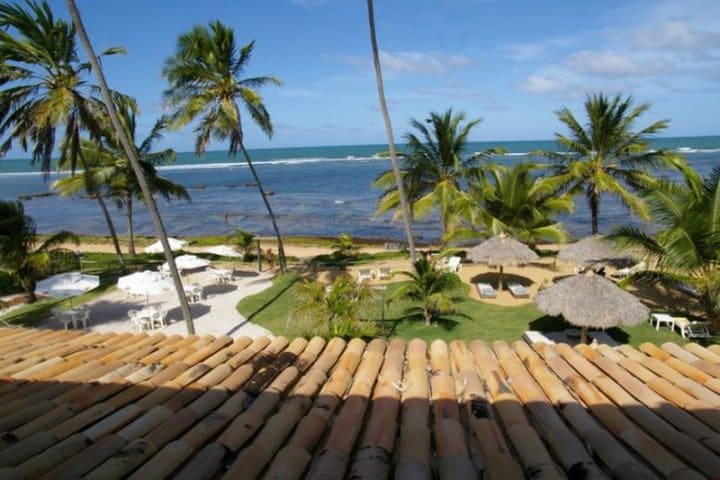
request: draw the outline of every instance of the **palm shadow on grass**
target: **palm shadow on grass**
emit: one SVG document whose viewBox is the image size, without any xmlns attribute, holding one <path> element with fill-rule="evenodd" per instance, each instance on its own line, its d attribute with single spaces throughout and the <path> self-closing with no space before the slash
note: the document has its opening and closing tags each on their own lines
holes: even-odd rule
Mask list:
<svg viewBox="0 0 720 480">
<path fill-rule="evenodd" d="M 253 312 L 246 317 L 247 321 L 252 321 L 255 317 L 261 313 L 270 306 L 287 291 L 295 285 L 300 280 L 300 276 L 296 276 L 292 281 L 287 284 L 284 288 L 280 289 L 262 305 Z"/>
<path fill-rule="evenodd" d="M 384 336 L 390 337 L 395 335 L 398 326 L 405 323 L 425 327 L 423 314 L 411 311 L 403 315 L 396 317 L 383 320 L 378 320 L 377 323 L 382 330 Z M 430 328 L 438 327 L 446 331 L 451 331 L 458 327 L 459 323 L 452 315 L 445 315 L 433 317 L 432 323 Z M 453 315 L 458 317 L 458 314 Z"/>
</svg>

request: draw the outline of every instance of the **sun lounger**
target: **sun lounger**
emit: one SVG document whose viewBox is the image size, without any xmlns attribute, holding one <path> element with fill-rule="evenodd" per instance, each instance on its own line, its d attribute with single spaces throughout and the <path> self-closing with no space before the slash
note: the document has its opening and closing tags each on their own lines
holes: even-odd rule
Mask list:
<svg viewBox="0 0 720 480">
<path fill-rule="evenodd" d="M 379 267 L 378 269 L 377 276 L 378 280 L 383 280 L 390 279 L 392 275 L 391 276 L 391 271 L 389 267 Z"/>
<path fill-rule="evenodd" d="M 686 317 L 673 317 L 674 321 L 674 326 L 679 327 L 681 335 L 684 339 L 693 338 L 709 338 L 711 337 L 708 326 L 708 322 L 689 321 Z"/>
<path fill-rule="evenodd" d="M 551 345 L 555 345 L 556 342 L 552 340 L 547 337 L 542 333 L 538 331 L 532 331 L 530 330 L 523 333 L 522 337 L 527 343 L 531 345 L 537 343 L 543 343 Z"/>
<path fill-rule="evenodd" d="M 529 298 L 530 295 L 528 289 L 524 286 L 518 283 L 510 282 L 508 285 L 508 289 L 514 297 L 519 298 Z"/>
<path fill-rule="evenodd" d="M 448 271 L 453 272 L 455 273 L 459 271 L 461 267 L 461 257 L 453 256 L 451 258 L 450 256 L 445 267 Z"/>
<path fill-rule="evenodd" d="M 476 286 L 478 293 L 481 297 L 488 298 L 496 298 L 496 292 L 490 284 L 484 283 L 477 283 Z"/>
<path fill-rule="evenodd" d="M 374 279 L 372 269 L 368 268 L 360 268 L 358 271 L 358 282 L 370 281 Z"/>
<path fill-rule="evenodd" d="M 631 267 L 623 268 L 616 271 L 612 276 L 618 278 L 624 278 L 637 273 L 647 270 L 647 264 L 643 261 L 642 261 Z"/>
</svg>

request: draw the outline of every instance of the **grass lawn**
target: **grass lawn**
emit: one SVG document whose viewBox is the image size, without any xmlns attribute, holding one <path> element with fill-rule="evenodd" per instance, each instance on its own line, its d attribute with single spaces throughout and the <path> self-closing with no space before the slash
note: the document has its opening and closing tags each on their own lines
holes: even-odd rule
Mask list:
<svg viewBox="0 0 720 480">
<path fill-rule="evenodd" d="M 429 341 L 439 338 L 448 341 L 459 339 L 469 340 L 480 339 L 490 342 L 497 340 L 512 342 L 520 339 L 525 330 L 551 331 L 564 329 L 569 327 L 563 320 L 543 315 L 531 305 L 516 307 L 494 306 L 469 298 L 467 285 L 463 285 L 455 293 L 457 309 L 461 315 L 454 315 L 426 327 L 421 319 L 409 319 L 404 314 L 410 303 L 396 301 L 387 306 L 382 300 L 383 293 L 379 292 L 379 299 L 367 315 L 370 319 L 379 321 L 389 336 L 404 339 L 420 338 Z M 288 322 L 289 314 L 296 304 L 291 288 L 299 279 L 297 274 L 291 273 L 276 277 L 272 287 L 260 293 L 242 300 L 237 307 L 240 313 L 250 320 L 270 330 L 275 334 L 290 337 L 302 336 L 303 332 L 300 326 Z M 615 328 L 607 330 L 616 340 L 633 345 L 649 342 L 660 345 L 665 342 L 686 343 L 680 335 L 664 327 L 657 331 L 647 323 L 631 328 Z M 397 286 L 391 284 L 383 295 L 388 298 Z"/>
</svg>

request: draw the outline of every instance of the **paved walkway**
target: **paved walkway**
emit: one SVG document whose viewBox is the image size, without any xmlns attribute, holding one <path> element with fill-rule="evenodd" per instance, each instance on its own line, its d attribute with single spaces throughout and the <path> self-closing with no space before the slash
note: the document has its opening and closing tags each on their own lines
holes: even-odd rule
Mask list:
<svg viewBox="0 0 720 480">
<path fill-rule="evenodd" d="M 241 272 L 239 277 L 227 284 L 209 284 L 203 281 L 202 273 L 191 279 L 204 285 L 205 298 L 198 302 L 189 304 L 197 335 L 228 335 L 234 338 L 244 336 L 254 337 L 265 336 L 272 337 L 272 332 L 247 320 L 237 311 L 236 306 L 241 299 L 259 292 L 271 286 L 272 275 L 249 272 Z M 174 334 L 186 335 L 187 331 L 175 292 L 149 298 L 147 302 L 137 298 L 125 298 L 123 292 L 115 290 L 88 303 L 91 314 L 91 323 L 87 330 L 95 332 L 123 332 L 132 331 L 127 312 L 132 309 L 139 310 L 149 306 L 163 308 L 168 311 L 167 326 L 156 331 L 169 335 Z M 58 321 L 50 320 L 44 326 L 51 328 L 63 328 Z"/>
</svg>

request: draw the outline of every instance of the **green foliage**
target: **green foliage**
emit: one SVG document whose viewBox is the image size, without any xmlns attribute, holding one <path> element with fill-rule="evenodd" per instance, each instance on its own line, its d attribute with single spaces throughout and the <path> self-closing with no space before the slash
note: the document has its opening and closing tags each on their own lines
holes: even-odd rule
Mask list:
<svg viewBox="0 0 720 480">
<path fill-rule="evenodd" d="M 633 213 L 643 219 L 647 219 L 649 214 L 647 206 L 643 200 L 633 193 L 637 188 L 652 184 L 653 178 L 648 171 L 653 168 L 664 167 L 667 163 L 667 152 L 660 150 L 650 150 L 650 138 L 667 127 L 668 120 L 657 121 L 638 131 L 633 131 L 634 122 L 649 109 L 649 103 L 633 107 L 632 97 L 622 99 L 619 95 L 611 99 L 599 93 L 588 97 L 585 103 L 585 110 L 587 117 L 587 127 L 583 127 L 568 108 L 564 108 L 557 112 L 558 118 L 570 130 L 570 135 L 555 134 L 562 153 L 540 152 L 545 156 L 555 161 L 554 172 L 555 180 L 560 182 L 571 195 L 583 194 L 587 198 L 591 213 L 591 227 L 593 235 L 598 233 L 598 217 L 602 193 L 615 196 Z"/>
<path fill-rule="evenodd" d="M 0 269 L 7 271 L 30 296 L 31 302 L 36 299 L 34 291 L 37 281 L 51 272 L 51 251 L 60 244 L 67 241 L 77 241 L 77 237 L 70 232 L 62 231 L 50 237 L 37 247 L 37 236 L 35 224 L 29 216 L 25 215 L 22 203 L 16 202 L 0 201 Z"/>
<path fill-rule="evenodd" d="M 644 257 L 651 269 L 634 276 L 633 281 L 659 281 L 670 285 L 682 283 L 690 286 L 700 293 L 701 305 L 711 319 L 720 319 L 720 168 L 715 168 L 709 176 L 702 178 L 681 158 L 674 158 L 673 162 L 682 174 L 682 181 L 659 180 L 652 188 L 643 189 L 642 194 L 649 207 L 652 224 L 656 233 L 651 235 L 634 226 L 617 226 L 609 237 L 622 247 Z"/>
<path fill-rule="evenodd" d="M 307 336 L 340 337 L 349 338 L 357 336 L 373 336 L 378 332 L 375 324 L 361 320 L 359 315 L 373 300 L 373 290 L 365 283 L 359 283 L 350 277 L 343 276 L 336 279 L 329 285 L 317 281 L 305 280 L 295 286 L 293 292 L 298 302 L 291 314 L 292 320 L 304 326 L 304 331 Z"/>
<path fill-rule="evenodd" d="M 359 250 L 359 248 L 354 242 L 351 236 L 347 233 L 343 233 L 337 237 L 336 242 L 331 247 L 336 251 L 332 253 L 337 257 L 346 256 L 355 256 Z"/>
<path fill-rule="evenodd" d="M 240 248 L 243 253 L 243 260 L 247 260 L 250 256 L 255 245 L 255 236 L 253 233 L 245 231 L 239 228 L 236 228 L 233 233 L 233 242 Z"/>
<path fill-rule="evenodd" d="M 417 130 L 418 134 L 408 133 L 405 137 L 408 143 L 409 153 L 402 160 L 403 184 L 411 209 L 413 218 L 422 218 L 434 211 L 439 211 L 444 237 L 454 208 L 463 196 L 463 185 L 472 175 L 480 158 L 487 156 L 489 152 L 467 156 L 466 152 L 469 134 L 482 120 L 476 119 L 465 122 L 465 113 L 454 114 L 450 109 L 441 114 L 432 112 L 426 122 L 430 127 L 415 119 L 411 120 L 411 126 Z M 377 213 L 382 214 L 394 210 L 396 219 L 401 216 L 399 196 L 393 171 L 389 170 L 380 174 L 373 183 L 373 187 L 385 190 L 378 203 Z"/>
<path fill-rule="evenodd" d="M 427 255 L 424 255 L 413 264 L 414 271 L 400 273 L 410 280 L 402 284 L 394 293 L 390 300 L 408 300 L 419 305 L 408 309 L 406 314 L 420 313 L 427 326 L 431 325 L 433 319 L 445 314 L 455 313 L 455 307 L 453 299 L 448 292 L 458 287 L 461 283 L 458 276 L 443 269 L 437 269 L 434 261 L 428 260 Z"/>
<path fill-rule="evenodd" d="M 563 225 L 554 219 L 558 214 L 571 212 L 573 207 L 572 197 L 559 191 L 561 186 L 555 179 L 534 175 L 543 166 L 526 163 L 521 163 L 511 166 L 488 163 L 477 169 L 477 176 L 470 181 L 467 194 L 458 204 L 455 218 L 451 224 L 450 237 L 456 239 L 471 239 L 488 237 L 504 233 L 532 246 L 542 241 L 548 241 L 560 243 L 567 241 L 567 233 Z"/>
</svg>

